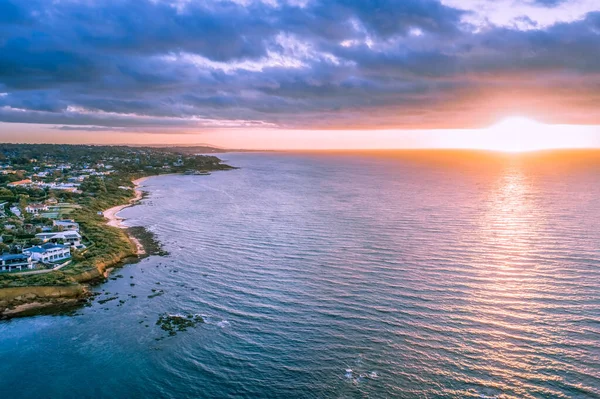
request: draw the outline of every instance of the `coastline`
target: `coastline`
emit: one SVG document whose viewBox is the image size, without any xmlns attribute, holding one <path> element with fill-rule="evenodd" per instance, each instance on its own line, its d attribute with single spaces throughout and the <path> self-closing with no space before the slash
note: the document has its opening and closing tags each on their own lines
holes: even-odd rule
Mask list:
<svg viewBox="0 0 600 399">
<path fill-rule="evenodd" d="M 104 210 L 102 206 L 92 206 L 86 209 L 80 210 L 80 222 L 92 231 L 95 237 L 85 254 L 77 254 L 78 258 L 69 267 L 49 273 L 28 275 L 20 274 L 2 274 L 0 280 L 0 320 L 17 317 L 46 313 L 50 314 L 70 306 L 77 307 L 87 302 L 92 295 L 89 285 L 107 278 L 114 269 L 148 256 L 164 256 L 168 255 L 153 233 L 142 227 L 129 227 L 123 224 L 124 218 L 117 216 L 119 212 L 128 207 L 138 204 L 145 194 L 141 187 L 142 183 L 150 177 L 183 174 L 181 173 L 162 173 L 142 177 L 134 180 L 123 179 L 121 184 L 125 185 L 126 180 L 133 184 L 134 195 L 131 199 L 122 192 L 99 201 L 107 206 L 124 202 Z M 220 160 L 203 167 L 211 171 L 237 169 L 225 164 L 221 164 Z"/>
<path fill-rule="evenodd" d="M 135 197 L 130 200 L 127 204 L 118 205 L 103 211 L 103 215 L 107 220 L 107 225 L 109 226 L 127 230 L 127 226 L 123 225 L 124 218 L 117 215 L 124 209 L 136 205 L 143 198 L 144 192 L 140 187 L 142 183 L 152 176 L 147 176 L 145 177 L 139 178 L 132 181 L 134 185 Z M 143 256 L 147 254 L 147 252 L 139 239 L 128 232 L 127 233 L 130 240 L 137 248 L 136 252 L 138 256 Z"/>
<path fill-rule="evenodd" d="M 23 317 L 40 314 L 44 312 L 52 313 L 73 306 L 77 307 L 86 302 L 92 294 L 87 284 L 99 279 L 108 278 L 109 274 L 132 254 L 111 259 L 104 263 L 95 265 L 95 269 L 72 276 L 75 284 L 64 286 L 40 286 L 8 287 L 0 288 L 0 320 L 16 317 Z M 135 196 L 126 203 L 112 207 L 102 212 L 103 217 L 107 220 L 105 225 L 123 230 L 127 237 L 136 246 L 136 251 L 133 255 L 140 258 L 149 254 L 141 240 L 133 236 L 127 226 L 123 225 L 124 218 L 117 216 L 120 211 L 128 207 L 136 205 L 143 198 L 144 192 L 139 186 L 147 179 L 158 175 L 153 175 L 131 180 L 134 185 Z"/>
</svg>

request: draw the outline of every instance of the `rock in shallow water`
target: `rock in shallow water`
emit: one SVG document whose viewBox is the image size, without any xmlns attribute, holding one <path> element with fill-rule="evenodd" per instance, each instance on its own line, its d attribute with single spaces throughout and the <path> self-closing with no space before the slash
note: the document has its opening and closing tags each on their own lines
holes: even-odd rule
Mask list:
<svg viewBox="0 0 600 399">
<path fill-rule="evenodd" d="M 176 335 L 177 332 L 181 332 L 185 331 L 189 328 L 193 328 L 200 323 L 204 323 L 204 319 L 199 315 L 194 315 L 190 314 L 186 316 L 180 315 L 171 315 L 166 313 L 160 315 L 156 323 L 163 330 L 167 332 L 171 336 Z"/>
</svg>

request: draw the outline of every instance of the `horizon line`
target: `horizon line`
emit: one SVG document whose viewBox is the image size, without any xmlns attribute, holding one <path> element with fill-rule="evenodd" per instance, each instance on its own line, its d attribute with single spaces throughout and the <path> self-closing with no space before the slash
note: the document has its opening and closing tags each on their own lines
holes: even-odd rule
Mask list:
<svg viewBox="0 0 600 399">
<path fill-rule="evenodd" d="M 346 152 L 369 151 L 462 151 L 483 152 L 505 154 L 512 154 L 516 155 L 520 154 L 561 151 L 600 151 L 600 146 L 588 147 L 552 147 L 535 149 L 519 150 L 515 151 L 490 148 L 462 147 L 405 147 L 383 148 L 283 148 L 271 149 L 249 148 L 229 148 L 206 143 L 178 144 L 171 143 L 159 144 L 125 143 L 114 144 L 106 143 L 91 143 L 37 142 L 33 143 L 21 142 L 0 142 L 0 145 L 56 145 L 79 146 L 135 147 L 158 148 L 181 147 L 185 148 L 202 147 L 213 148 L 225 152 Z"/>
</svg>

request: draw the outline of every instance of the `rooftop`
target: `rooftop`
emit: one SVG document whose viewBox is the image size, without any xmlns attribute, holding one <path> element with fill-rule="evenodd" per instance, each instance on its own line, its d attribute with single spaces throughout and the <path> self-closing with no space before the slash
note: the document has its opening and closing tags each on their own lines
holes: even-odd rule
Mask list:
<svg viewBox="0 0 600 399">
<path fill-rule="evenodd" d="M 0 260 L 4 260 L 4 261 L 8 260 L 12 260 L 21 259 L 25 260 L 29 258 L 27 255 L 21 254 L 1 254 L 0 256 Z"/>
<path fill-rule="evenodd" d="M 24 179 L 26 180 L 15 181 L 17 182 L 12 182 L 7 184 L 8 186 L 12 186 L 23 185 L 32 183 L 32 181 L 28 179 Z"/>
<path fill-rule="evenodd" d="M 47 208 L 48 206 L 44 204 L 30 204 L 26 207 L 34 209 L 38 209 Z"/>
<path fill-rule="evenodd" d="M 68 248 L 66 245 L 48 243 L 40 246 L 36 246 L 29 248 L 23 250 L 27 252 L 32 252 L 41 253 L 54 249 L 61 249 Z"/>
</svg>

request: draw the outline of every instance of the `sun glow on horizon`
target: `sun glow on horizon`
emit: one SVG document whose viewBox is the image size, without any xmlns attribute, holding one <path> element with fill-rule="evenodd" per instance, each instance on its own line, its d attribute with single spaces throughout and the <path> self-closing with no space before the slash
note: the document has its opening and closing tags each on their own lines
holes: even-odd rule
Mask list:
<svg viewBox="0 0 600 399">
<path fill-rule="evenodd" d="M 549 126 L 527 118 L 521 117 L 509 117 L 483 131 L 484 136 L 484 144 L 488 149 L 492 150 L 508 152 L 524 152 L 544 149 L 548 143 L 544 143 L 544 136 L 549 133 Z"/>
<path fill-rule="evenodd" d="M 517 116 L 507 118 L 488 128 L 477 131 L 477 136 L 473 138 L 474 142 L 469 144 L 465 143 L 468 148 L 481 149 L 504 152 L 517 153 L 551 149 L 584 148 L 589 147 L 591 143 L 585 142 L 588 141 L 576 133 L 577 127 L 566 125 L 553 125 L 541 123 L 529 118 Z"/>
<path fill-rule="evenodd" d="M 104 132 L 100 135 L 94 132 L 82 131 L 75 135 L 73 131 L 62 131 L 55 126 L 11 123 L 0 122 L 3 132 L 0 136 L 4 142 L 55 143 L 85 144 L 138 145 L 199 145 L 196 143 L 207 143 L 225 148 L 260 150 L 364 150 L 427 149 L 465 149 L 494 151 L 510 153 L 557 149 L 600 149 L 600 125 L 584 125 L 544 124 L 529 118 L 514 116 L 502 120 L 490 127 L 477 129 L 460 128 L 411 130 L 396 129 L 374 130 L 359 129 L 341 130 L 308 130 L 251 128 L 247 129 L 216 129 L 198 132 L 189 131 L 173 133 L 168 131 L 147 133 L 135 131 Z"/>
</svg>

